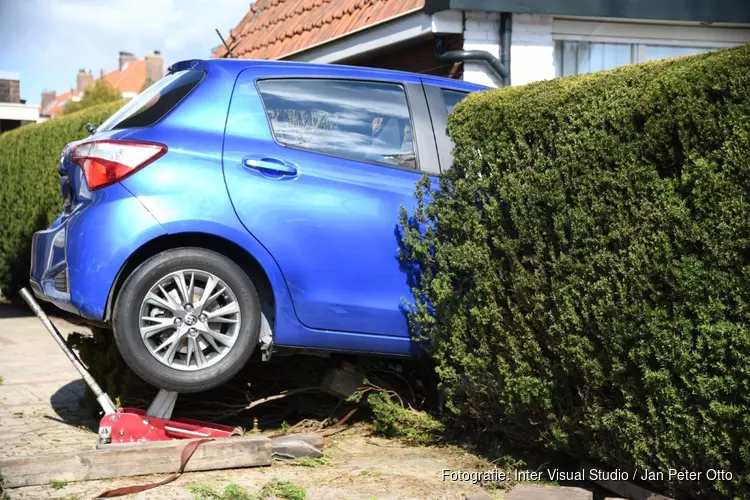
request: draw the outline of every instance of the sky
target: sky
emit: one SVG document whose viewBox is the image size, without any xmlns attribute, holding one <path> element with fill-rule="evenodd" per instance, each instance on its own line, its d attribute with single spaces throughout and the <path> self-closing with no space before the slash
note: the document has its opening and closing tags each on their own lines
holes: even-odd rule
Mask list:
<svg viewBox="0 0 750 500">
<path fill-rule="evenodd" d="M 210 57 L 211 49 L 222 43 L 215 32 L 217 27 L 225 38 L 251 7 L 252 0 L 0 0 L 0 73 L 11 72 L 20 74 L 21 99 L 27 99 L 27 104 L 40 104 L 42 89 L 56 90 L 58 94 L 75 87 L 78 69 L 91 70 L 97 78 L 102 68 L 105 73 L 118 69 L 119 51 L 132 52 L 139 60 L 154 50 L 160 50 L 165 60 L 164 68 L 179 60 Z"/>
</svg>

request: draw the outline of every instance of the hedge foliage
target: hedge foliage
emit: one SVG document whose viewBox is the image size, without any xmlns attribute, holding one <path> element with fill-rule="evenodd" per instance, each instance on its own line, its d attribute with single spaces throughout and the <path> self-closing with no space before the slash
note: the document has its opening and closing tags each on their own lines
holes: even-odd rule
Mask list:
<svg viewBox="0 0 750 500">
<path fill-rule="evenodd" d="M 0 135 L 0 226 L 0 292 L 9 297 L 28 284 L 31 236 L 36 231 L 46 227 L 59 215 L 62 205 L 57 169 L 61 151 L 67 143 L 83 138 L 87 135 L 85 126 L 88 122 L 97 126 L 123 105 L 122 100 L 94 107 L 75 113 L 36 124 L 27 125 Z"/>
<path fill-rule="evenodd" d="M 455 167 L 441 178 L 438 192 L 424 180 L 417 192 L 418 205 L 410 215 L 402 209 L 403 259 L 417 281 L 411 317 L 418 332 L 428 338 L 451 409 L 467 426 L 556 449 L 630 471 L 683 469 L 703 472 L 699 482 L 657 481 L 662 491 L 704 498 L 750 497 L 750 45 L 710 54 L 624 67 L 610 71 L 473 94 L 456 106 L 447 126 L 455 145 Z M 710 468 L 732 472 L 733 481 L 710 481 L 705 475 Z"/>
</svg>

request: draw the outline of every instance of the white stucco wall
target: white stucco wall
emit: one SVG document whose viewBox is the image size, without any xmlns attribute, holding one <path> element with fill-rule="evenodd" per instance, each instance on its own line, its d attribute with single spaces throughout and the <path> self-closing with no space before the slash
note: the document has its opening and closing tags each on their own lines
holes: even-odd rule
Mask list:
<svg viewBox="0 0 750 500">
<path fill-rule="evenodd" d="M 496 57 L 500 57 L 500 13 L 473 11 L 466 11 L 464 23 L 464 50 L 476 50 L 487 51 Z M 470 82 L 495 87 L 501 86 L 501 82 L 484 62 L 474 62 L 466 61 L 464 65 L 463 80 Z"/>
<path fill-rule="evenodd" d="M 554 78 L 555 72 L 553 55 L 554 45 L 552 37 L 552 16 L 521 14 L 513 14 L 512 19 L 511 54 L 511 85 L 519 85 L 538 80 Z M 501 49 L 500 30 L 500 14 L 492 12 L 466 11 L 464 25 L 464 50 L 484 50 L 499 58 Z M 474 83 L 496 87 L 501 83 L 484 62 L 465 62 L 464 67 L 464 80 Z"/>
<path fill-rule="evenodd" d="M 35 122 L 39 120 L 39 110 L 38 106 L 15 103 L 0 103 L 0 119 L 26 121 L 30 121 Z"/>
<path fill-rule="evenodd" d="M 522 14 L 513 14 L 512 19 L 511 56 L 511 85 L 521 85 L 540 80 L 551 79 L 555 77 L 554 51 L 554 44 L 552 36 L 553 18 L 548 15 Z"/>
</svg>

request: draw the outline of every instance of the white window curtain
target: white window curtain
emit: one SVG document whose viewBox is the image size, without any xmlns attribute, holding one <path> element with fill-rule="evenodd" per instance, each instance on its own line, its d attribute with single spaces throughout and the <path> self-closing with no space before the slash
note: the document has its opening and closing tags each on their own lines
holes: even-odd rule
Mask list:
<svg viewBox="0 0 750 500">
<path fill-rule="evenodd" d="M 718 47 L 701 47 L 614 43 L 559 40 L 555 42 L 555 64 L 557 77 L 581 74 L 610 69 L 629 64 L 634 63 L 709 52 L 718 49 Z"/>
<path fill-rule="evenodd" d="M 718 48 L 692 47 L 683 47 L 654 45 L 640 45 L 639 62 L 662 59 L 681 56 L 693 55 L 708 52 L 714 50 L 718 50 Z"/>
</svg>

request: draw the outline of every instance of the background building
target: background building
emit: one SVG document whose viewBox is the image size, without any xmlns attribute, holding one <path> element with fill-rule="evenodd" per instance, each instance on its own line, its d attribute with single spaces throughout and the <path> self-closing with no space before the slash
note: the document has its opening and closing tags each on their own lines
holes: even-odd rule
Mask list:
<svg viewBox="0 0 750 500">
<path fill-rule="evenodd" d="M 39 106 L 27 105 L 26 100 L 21 99 L 20 88 L 20 76 L 18 73 L 4 72 L 0 72 L 0 133 L 2 133 L 28 123 L 34 123 L 42 120 L 40 119 Z"/>
<path fill-rule="evenodd" d="M 164 75 L 163 58 L 157 49 L 142 59 L 137 59 L 132 53 L 123 51 L 119 52 L 118 63 L 118 69 L 107 73 L 101 70 L 99 77 L 95 77 L 90 70 L 80 69 L 76 77 L 76 87 L 59 95 L 54 91 L 43 91 L 41 98 L 41 115 L 48 117 L 59 116 L 68 102 L 80 100 L 88 86 L 101 78 L 113 88 L 119 91 L 123 98 L 132 98 L 142 91 L 145 87 L 158 80 Z"/>
<path fill-rule="evenodd" d="M 342 0 L 334 2 L 315 0 L 282 1 L 276 0 L 257 0 L 246 15 L 231 32 L 227 41 L 238 58 L 276 59 L 357 65 L 405 70 L 452 77 L 492 86 L 504 84 L 520 85 L 538 80 L 613 68 L 625 64 L 703 52 L 750 42 L 750 1 L 746 0 L 420 0 Z M 439 39 L 442 51 L 485 51 L 499 59 L 508 71 L 505 82 L 482 60 L 444 61 L 434 54 Z M 228 57 L 224 47 L 216 47 L 215 57 Z"/>
</svg>

